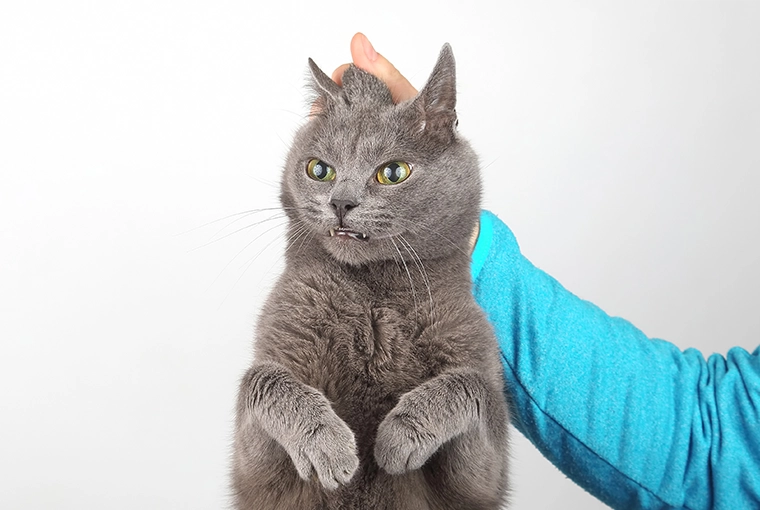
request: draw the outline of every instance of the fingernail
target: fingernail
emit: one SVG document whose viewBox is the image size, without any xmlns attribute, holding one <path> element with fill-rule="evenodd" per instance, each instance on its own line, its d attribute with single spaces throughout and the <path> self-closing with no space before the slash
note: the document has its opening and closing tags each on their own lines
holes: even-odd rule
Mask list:
<svg viewBox="0 0 760 510">
<path fill-rule="evenodd" d="M 362 42 L 366 57 L 372 62 L 376 61 L 378 55 L 368 38 L 365 35 Z"/>
</svg>

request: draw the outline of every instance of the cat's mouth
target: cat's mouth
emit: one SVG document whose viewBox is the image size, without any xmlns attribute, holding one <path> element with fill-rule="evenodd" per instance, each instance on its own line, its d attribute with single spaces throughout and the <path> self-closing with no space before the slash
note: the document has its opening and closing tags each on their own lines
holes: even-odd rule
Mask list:
<svg viewBox="0 0 760 510">
<path fill-rule="evenodd" d="M 369 238 L 365 233 L 359 232 L 342 227 L 330 228 L 329 233 L 330 237 L 346 237 L 357 240 L 365 241 L 369 239 Z"/>
</svg>

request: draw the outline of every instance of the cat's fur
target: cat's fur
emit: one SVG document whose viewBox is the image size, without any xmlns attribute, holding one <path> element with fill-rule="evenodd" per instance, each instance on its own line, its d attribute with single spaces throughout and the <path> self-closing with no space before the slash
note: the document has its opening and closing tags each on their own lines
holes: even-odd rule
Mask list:
<svg viewBox="0 0 760 510">
<path fill-rule="evenodd" d="M 354 509 L 358 510 L 497 509 L 505 505 L 507 489 L 507 411 L 499 352 L 490 326 L 472 297 L 468 241 L 479 217 L 480 180 L 477 159 L 469 145 L 456 134 L 454 58 L 446 44 L 426 86 L 415 99 L 394 106 L 388 88 L 375 77 L 352 66 L 345 72 L 341 89 L 310 60 L 317 112 L 297 133 L 282 177 L 281 202 L 290 220 L 285 270 L 263 308 L 256 334 L 255 361 L 240 382 L 232 478 L 236 509 L 281 510 Z M 375 178 L 379 165 L 400 160 L 414 165 L 409 179 L 396 185 L 381 185 Z M 335 181 L 321 182 L 308 178 L 305 167 L 311 158 L 323 159 L 337 171 Z M 328 234 L 338 225 L 369 235 L 366 240 Z"/>
</svg>

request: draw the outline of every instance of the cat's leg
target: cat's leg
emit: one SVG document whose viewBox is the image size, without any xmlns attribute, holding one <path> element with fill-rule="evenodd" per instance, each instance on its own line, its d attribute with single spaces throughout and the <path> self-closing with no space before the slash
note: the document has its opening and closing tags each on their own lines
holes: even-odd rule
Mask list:
<svg viewBox="0 0 760 510">
<path fill-rule="evenodd" d="M 295 379 L 285 367 L 277 363 L 268 362 L 256 364 L 245 374 L 241 381 L 238 400 L 234 474 L 233 478 L 242 486 L 248 485 L 246 478 L 270 478 L 264 473 L 268 470 L 277 470 L 273 452 L 256 450 L 277 449 L 278 444 L 286 452 L 299 476 L 307 481 L 314 470 L 325 489 L 332 490 L 349 481 L 358 467 L 354 434 L 343 420 L 337 416 L 326 397 L 317 390 Z"/>
<path fill-rule="evenodd" d="M 457 492 L 471 494 L 482 502 L 473 506 L 461 502 L 461 508 L 497 508 L 506 490 L 507 440 L 508 414 L 501 388 L 475 371 L 454 371 L 439 375 L 402 396 L 397 404 L 385 418 L 378 428 L 375 447 L 375 459 L 379 466 L 391 474 L 400 474 L 420 468 L 438 452 L 430 468 L 435 470 L 436 485 L 455 498 Z"/>
</svg>

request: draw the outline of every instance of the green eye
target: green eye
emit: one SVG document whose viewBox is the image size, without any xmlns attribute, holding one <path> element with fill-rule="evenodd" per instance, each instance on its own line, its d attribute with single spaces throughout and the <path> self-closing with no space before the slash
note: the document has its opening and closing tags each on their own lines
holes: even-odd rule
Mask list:
<svg viewBox="0 0 760 510">
<path fill-rule="evenodd" d="M 334 180 L 336 175 L 335 170 L 324 162 L 315 158 L 309 160 L 307 167 L 307 173 L 309 177 L 315 180 L 325 182 Z"/>
<path fill-rule="evenodd" d="M 400 161 L 392 162 L 383 165 L 379 168 L 376 176 L 379 183 L 388 185 L 401 183 L 408 178 L 411 173 L 411 166 L 407 163 Z"/>
</svg>

